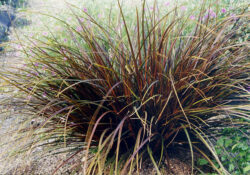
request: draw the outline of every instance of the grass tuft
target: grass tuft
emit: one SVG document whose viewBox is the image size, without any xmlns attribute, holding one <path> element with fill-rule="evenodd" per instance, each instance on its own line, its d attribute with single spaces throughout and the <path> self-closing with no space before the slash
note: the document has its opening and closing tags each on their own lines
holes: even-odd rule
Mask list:
<svg viewBox="0 0 250 175">
<path fill-rule="evenodd" d="M 150 11 L 144 0 L 142 6 L 136 10 L 136 19 L 132 22 L 128 22 L 119 0 L 120 19 L 115 28 L 110 24 L 101 25 L 88 12 L 83 10 L 81 16 L 74 12 L 75 7 L 71 6 L 72 13 L 78 23 L 78 27 L 72 26 L 65 21 L 58 19 L 64 26 L 73 44 L 69 45 L 55 37 L 53 31 L 42 39 L 28 38 L 28 43 L 24 43 L 22 52 L 28 62 L 16 72 L 1 73 L 0 77 L 12 85 L 19 89 L 18 105 L 27 105 L 29 112 L 33 113 L 34 118 L 42 118 L 41 124 L 34 128 L 26 128 L 26 131 L 31 131 L 36 139 L 28 146 L 51 145 L 56 149 L 65 147 L 74 153 L 64 162 L 58 166 L 54 173 L 75 155 L 83 152 L 84 156 L 82 160 L 78 162 L 79 168 L 83 163 L 82 170 L 85 174 L 121 174 L 132 173 L 135 169 L 139 170 L 144 160 L 149 159 L 156 168 L 157 174 L 161 174 L 160 168 L 164 166 L 168 152 L 180 145 L 192 153 L 192 169 L 195 153 L 202 155 L 218 173 L 227 173 L 222 164 L 214 148 L 212 140 L 221 127 L 228 127 L 242 118 L 249 121 L 249 112 L 245 110 L 249 100 L 249 63 L 247 59 L 248 48 L 245 40 L 239 40 L 238 33 L 249 15 L 243 9 L 238 15 L 232 16 L 225 15 L 221 20 L 207 14 L 207 7 L 205 3 L 201 6 L 198 16 L 194 18 L 185 17 L 178 6 L 164 16 L 157 13 L 157 2 Z M 213 163 L 212 158 L 217 161 L 218 167 Z"/>
</svg>

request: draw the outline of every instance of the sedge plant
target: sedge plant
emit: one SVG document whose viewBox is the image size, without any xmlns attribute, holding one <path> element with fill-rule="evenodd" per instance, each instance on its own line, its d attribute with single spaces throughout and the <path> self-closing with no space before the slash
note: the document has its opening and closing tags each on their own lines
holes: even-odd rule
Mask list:
<svg viewBox="0 0 250 175">
<path fill-rule="evenodd" d="M 247 108 L 249 100 L 248 84 L 249 78 L 249 63 L 247 59 L 248 46 L 245 40 L 239 40 L 237 36 L 239 28 L 243 25 L 249 15 L 243 9 L 235 16 L 224 15 L 223 19 L 217 19 L 208 10 L 210 6 L 204 3 L 200 8 L 197 16 L 191 18 L 183 15 L 178 7 L 161 16 L 157 12 L 159 7 L 155 4 L 150 11 L 144 0 L 140 8 L 136 8 L 134 22 L 128 24 L 119 0 L 118 3 L 120 14 L 117 27 L 106 23 L 101 25 L 87 12 L 83 10 L 81 16 L 77 15 L 71 6 L 73 15 L 79 24 L 78 28 L 73 27 L 68 23 L 55 17 L 59 21 L 64 24 L 65 30 L 74 44 L 69 46 L 56 38 L 52 32 L 41 40 L 28 37 L 26 43 L 22 43 L 23 52 L 27 63 L 16 71 L 0 73 L 1 78 L 19 90 L 17 105 L 25 105 L 28 111 L 41 121 L 38 126 L 20 130 L 24 132 L 32 131 L 33 135 L 33 142 L 26 145 L 25 149 L 36 146 L 44 146 L 53 145 L 55 149 L 66 148 L 72 153 L 63 163 L 58 166 L 54 173 L 76 155 L 82 153 L 82 158 L 76 166 L 85 174 L 130 174 L 134 172 L 140 173 L 140 168 L 145 160 L 151 160 L 156 170 L 157 174 L 161 174 L 161 167 L 170 167 L 164 159 L 168 159 L 168 151 L 175 148 L 176 143 L 180 144 L 191 152 L 191 164 L 193 173 L 195 157 L 196 153 L 202 156 L 218 174 L 228 173 L 221 163 L 213 145 L 212 137 L 216 134 L 218 126 L 223 127 L 231 126 L 237 119 L 242 118 L 249 120 Z"/>
</svg>

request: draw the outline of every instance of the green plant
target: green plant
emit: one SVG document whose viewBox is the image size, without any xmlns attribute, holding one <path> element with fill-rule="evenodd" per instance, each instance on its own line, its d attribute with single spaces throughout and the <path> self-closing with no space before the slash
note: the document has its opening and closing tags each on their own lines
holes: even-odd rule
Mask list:
<svg viewBox="0 0 250 175">
<path fill-rule="evenodd" d="M 152 12 L 146 10 L 146 4 L 144 0 L 141 10 L 136 10 L 136 20 L 128 25 L 119 1 L 118 2 L 121 18 L 116 29 L 111 25 L 101 25 L 84 10 L 81 17 L 72 12 L 79 24 L 77 28 L 60 19 L 74 44 L 69 46 L 56 38 L 52 33 L 39 40 L 29 38 L 30 43 L 22 45 L 27 62 L 18 72 L 1 73 L 0 77 L 19 89 L 18 101 L 20 105 L 28 105 L 27 111 L 34 113 L 34 118 L 42 118 L 41 124 L 35 128 L 24 129 L 33 132 L 34 139 L 27 148 L 39 145 L 52 145 L 56 148 L 66 147 L 75 153 L 59 166 L 57 170 L 75 155 L 84 151 L 83 170 L 84 174 L 131 174 L 136 168 L 138 171 L 143 160 L 150 159 L 160 175 L 160 167 L 164 165 L 164 159 L 174 143 L 181 143 L 190 149 L 192 157 L 192 168 L 194 163 L 194 152 L 200 152 L 218 173 L 227 173 L 222 164 L 208 137 L 207 129 L 215 128 L 219 125 L 227 126 L 236 118 L 248 118 L 247 112 L 243 108 L 248 101 L 247 97 L 240 94 L 248 94 L 246 89 L 249 65 L 246 60 L 247 54 L 245 43 L 235 44 L 235 33 L 240 21 L 248 16 L 244 13 L 237 16 L 218 20 L 208 17 L 200 18 L 206 15 L 208 6 L 202 5 L 197 19 L 192 20 L 178 13 L 178 7 L 163 16 L 158 16 L 156 2 Z M 191 22 L 195 24 L 190 33 L 185 33 Z M 217 168 L 211 157 L 215 158 L 221 168 Z M 79 168 L 83 162 L 78 161 Z M 222 119 L 219 115 L 226 115 Z"/>
<path fill-rule="evenodd" d="M 249 165 L 250 159 L 250 153 L 249 142 L 248 144 L 249 137 L 247 134 L 248 132 L 246 128 L 241 129 L 233 128 L 224 128 L 222 132 L 221 133 L 222 136 L 218 139 L 215 148 L 217 153 L 220 158 L 223 165 L 227 168 L 229 173 L 235 175 L 249 174 L 250 168 L 250 163 Z M 207 167 L 208 163 L 205 159 L 199 159 L 199 164 L 203 166 L 206 165 Z M 215 163 L 218 168 L 218 164 Z"/>
<path fill-rule="evenodd" d="M 250 151 L 248 143 L 249 137 L 244 133 L 245 129 L 242 129 L 242 131 L 237 130 L 237 129 L 230 128 L 224 130 L 223 135 L 217 142 L 216 150 L 219 155 L 220 155 L 221 159 L 225 165 L 226 166 L 228 167 L 229 172 L 231 172 L 235 174 L 248 174 L 250 170 L 250 159 L 249 154 L 250 156 Z M 229 151 L 229 155 L 227 155 L 225 151 Z"/>
</svg>

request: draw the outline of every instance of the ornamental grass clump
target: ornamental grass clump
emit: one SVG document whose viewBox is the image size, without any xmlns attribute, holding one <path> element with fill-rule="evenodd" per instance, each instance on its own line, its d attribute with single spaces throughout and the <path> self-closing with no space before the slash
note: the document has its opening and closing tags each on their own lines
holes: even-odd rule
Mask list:
<svg viewBox="0 0 250 175">
<path fill-rule="evenodd" d="M 23 52 L 26 58 L 26 64 L 16 72 L 1 74 L 3 79 L 19 89 L 18 105 L 28 105 L 27 110 L 32 113 L 34 118 L 42 119 L 38 126 L 23 130 L 32 131 L 34 137 L 31 146 L 52 145 L 57 149 L 62 148 L 68 149 L 72 154 L 66 161 L 59 165 L 55 172 L 77 154 L 83 153 L 82 162 L 78 160 L 78 165 L 85 174 L 125 174 L 140 170 L 141 165 L 146 159 L 151 160 L 158 174 L 163 166 L 169 167 L 165 160 L 168 159 L 168 151 L 179 145 L 191 152 L 192 170 L 196 153 L 205 158 L 217 173 L 227 173 L 214 149 L 212 139 L 217 133 L 218 126 L 223 127 L 231 126 L 239 117 L 249 121 L 247 108 L 248 102 L 249 63 L 247 59 L 248 48 L 245 41 L 239 42 L 237 32 L 241 27 L 248 16 L 243 10 L 236 16 L 226 16 L 222 19 L 218 19 L 208 14 L 208 7 L 203 3 L 197 16 L 184 16 L 178 7 L 163 16 L 157 15 L 158 8 L 156 2 L 150 12 L 144 0 L 141 10 L 135 10 L 135 21 L 128 23 L 118 0 L 120 19 L 114 29 L 111 24 L 101 25 L 84 10 L 81 17 L 72 12 L 78 23 L 78 27 L 72 26 L 66 22 L 62 21 L 69 36 L 68 40 L 72 41 L 73 45 L 68 45 L 54 37 L 52 32 L 41 40 L 29 38 L 29 44 L 23 43 Z M 219 167 L 215 165 L 212 159 L 216 160 Z"/>
</svg>

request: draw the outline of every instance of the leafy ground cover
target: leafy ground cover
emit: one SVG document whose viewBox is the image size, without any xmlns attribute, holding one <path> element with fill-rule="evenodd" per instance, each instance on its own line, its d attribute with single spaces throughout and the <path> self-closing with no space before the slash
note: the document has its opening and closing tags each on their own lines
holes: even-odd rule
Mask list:
<svg viewBox="0 0 250 175">
<path fill-rule="evenodd" d="M 228 170 L 230 174 L 249 174 L 250 168 L 249 160 L 250 161 L 249 153 L 250 155 L 249 142 L 249 136 L 246 134 L 249 132 L 246 128 L 244 129 L 226 128 L 222 131 L 222 135 L 217 141 L 217 143 L 215 147 L 217 153 L 222 161 L 222 163 Z M 208 163 L 209 162 L 204 159 L 200 159 L 199 158 L 198 163 L 203 166 L 207 165 L 208 167 Z"/>
<path fill-rule="evenodd" d="M 19 37 L 20 43 L 16 46 L 23 53 L 19 56 L 25 60 L 25 64 L 16 71 L 0 73 L 2 79 L 18 89 L 14 95 L 19 106 L 27 106 L 26 110 L 32 114 L 33 119 L 40 121 L 38 126 L 23 129 L 30 140 L 24 147 L 26 151 L 42 145 L 54 150 L 67 149 L 72 155 L 56 168 L 55 172 L 77 154 L 83 153 L 82 158 L 78 160 L 74 166 L 75 170 L 82 171 L 88 174 L 122 174 L 135 172 L 139 173 L 141 166 L 145 160 L 150 160 L 154 166 L 157 174 L 161 174 L 164 168 L 169 171 L 168 155 L 171 151 L 180 147 L 190 152 L 191 174 L 196 169 L 195 164 L 196 157 L 203 157 L 197 162 L 208 167 L 200 171 L 223 174 L 243 172 L 248 173 L 247 157 L 243 155 L 246 151 L 246 138 L 235 135 L 230 142 L 226 130 L 220 138 L 222 128 L 227 128 L 233 126 L 248 126 L 248 120 L 249 94 L 248 90 L 249 64 L 247 60 L 247 54 L 246 35 L 241 35 L 246 29 L 245 25 L 248 15 L 244 5 L 238 4 L 240 8 L 229 10 L 228 3 L 220 5 L 204 1 L 199 7 L 185 3 L 177 6 L 168 2 L 134 4 L 134 8 L 128 9 L 125 4 L 119 3 L 114 6 L 102 6 L 96 2 L 89 2 L 80 6 L 69 5 L 69 12 L 63 12 L 51 14 L 40 11 L 41 19 L 47 19 L 32 21 L 39 24 L 39 28 L 35 25 L 32 32 Z M 239 160 L 236 168 L 234 160 L 224 157 L 224 147 L 236 151 L 236 155 L 228 154 Z M 237 140 L 245 141 L 245 146 L 237 145 Z M 242 118 L 247 121 L 239 122 L 238 118 Z M 98 11 L 97 7 L 102 7 L 103 11 Z M 218 138 L 217 144 L 212 142 Z M 28 140 L 24 135 L 22 139 Z"/>
</svg>

